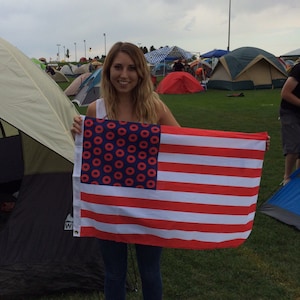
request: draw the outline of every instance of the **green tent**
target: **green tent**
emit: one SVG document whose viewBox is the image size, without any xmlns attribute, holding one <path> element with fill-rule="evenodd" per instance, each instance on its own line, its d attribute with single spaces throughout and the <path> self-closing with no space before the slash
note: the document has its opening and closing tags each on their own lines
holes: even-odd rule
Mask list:
<svg viewBox="0 0 300 300">
<path fill-rule="evenodd" d="M 221 57 L 213 71 L 207 85 L 207 88 L 227 90 L 241 90 L 260 89 L 281 88 L 286 80 L 287 76 L 285 68 L 279 60 L 272 54 L 258 48 L 250 47 L 241 47 Z"/>
<path fill-rule="evenodd" d="M 79 238 L 73 237 L 72 175 L 74 154 L 74 142 L 70 129 L 74 116 L 79 113 L 68 98 L 54 81 L 19 50 L 4 40 L 0 38 L 0 80 L 1 84 L 0 95 L 0 240 L 0 299 L 19 299 L 32 299 L 34 295 L 39 295 L 68 290 L 103 290 L 104 276 L 102 257 L 98 240 L 93 238 Z M 3 209 L 1 204 L 10 205 L 13 209 L 9 212 Z"/>
<path fill-rule="evenodd" d="M 43 70 L 47 69 L 46 68 L 46 64 L 43 62 L 35 58 L 32 58 L 31 61 L 33 62 Z"/>
</svg>

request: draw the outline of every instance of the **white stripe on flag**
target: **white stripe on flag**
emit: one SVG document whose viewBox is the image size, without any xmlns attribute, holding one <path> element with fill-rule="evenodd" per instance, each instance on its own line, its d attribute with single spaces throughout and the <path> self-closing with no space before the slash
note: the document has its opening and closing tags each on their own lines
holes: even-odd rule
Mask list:
<svg viewBox="0 0 300 300">
<path fill-rule="evenodd" d="M 81 192 L 99 195 L 130 198 L 137 199 L 141 198 L 142 199 L 156 200 L 181 202 L 184 203 L 198 203 L 214 205 L 219 205 L 236 206 L 247 207 L 251 205 L 256 203 L 257 196 L 238 196 L 228 195 L 208 194 L 196 193 L 176 192 L 160 190 L 156 190 L 154 193 L 152 189 L 139 189 L 127 187 L 123 187 L 115 188 L 110 186 L 100 185 L 92 185 L 84 184 L 79 182 Z"/>
<path fill-rule="evenodd" d="M 249 221 L 253 220 L 254 216 L 254 212 L 250 213 L 246 216 L 235 215 L 213 214 L 194 213 L 171 211 L 166 212 L 165 210 L 153 209 L 119 206 L 115 206 L 96 204 L 91 203 L 83 201 L 81 203 L 81 209 L 97 212 L 107 215 L 123 216 L 130 217 L 146 219 L 158 220 L 178 222 L 186 222 L 198 224 L 228 224 L 235 225 L 248 223 Z"/>
<path fill-rule="evenodd" d="M 239 167 L 244 166 L 248 168 L 262 168 L 262 161 L 258 159 L 233 158 L 222 157 L 210 156 L 198 155 L 186 154 L 182 154 L 164 153 L 160 152 L 158 156 L 158 161 L 160 162 L 181 163 L 199 165 L 221 166 L 226 167 Z"/>
<path fill-rule="evenodd" d="M 92 226 L 97 229 L 97 230 L 115 234 L 135 234 L 142 235 L 146 232 L 151 235 L 157 236 L 168 240 L 171 239 L 180 239 L 186 241 L 196 240 L 200 240 L 206 242 L 217 243 L 234 239 L 246 239 L 249 235 L 251 231 L 240 232 L 236 233 L 215 233 L 195 232 L 190 232 L 178 230 L 173 230 L 155 229 L 146 227 L 139 225 L 131 225 L 133 224 L 125 225 L 119 225 L 103 223 L 95 221 L 96 220 L 82 218 L 82 226 Z"/>
<path fill-rule="evenodd" d="M 237 140 L 238 142 L 238 149 L 247 149 L 258 150 L 265 151 L 265 141 L 258 141 L 255 143 L 253 143 L 253 140 L 245 139 L 230 138 L 216 137 L 199 136 L 191 135 L 183 135 L 177 134 L 179 135 L 163 133 L 161 136 L 161 144 L 177 145 L 194 146 L 200 146 L 220 148 L 235 149 L 237 148 Z"/>
</svg>

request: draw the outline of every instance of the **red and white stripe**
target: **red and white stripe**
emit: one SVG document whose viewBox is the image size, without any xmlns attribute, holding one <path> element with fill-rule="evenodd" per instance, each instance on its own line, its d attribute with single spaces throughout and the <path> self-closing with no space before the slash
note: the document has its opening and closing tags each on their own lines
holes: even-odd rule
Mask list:
<svg viewBox="0 0 300 300">
<path fill-rule="evenodd" d="M 231 247 L 237 247 L 247 239 L 251 232 L 254 219 L 266 145 L 267 133 L 257 133 L 253 134 L 161 126 L 161 141 L 158 158 L 157 190 L 86 184 L 80 183 L 81 161 L 81 155 L 83 135 L 76 137 L 76 155 L 73 175 L 74 189 L 74 236 L 89 236 L 129 243 L 137 243 L 177 248 L 204 249 Z"/>
</svg>

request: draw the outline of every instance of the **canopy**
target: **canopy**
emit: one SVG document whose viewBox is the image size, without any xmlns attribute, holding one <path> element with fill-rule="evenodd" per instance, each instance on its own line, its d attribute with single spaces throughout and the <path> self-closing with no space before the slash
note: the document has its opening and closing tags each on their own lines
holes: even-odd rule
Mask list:
<svg viewBox="0 0 300 300">
<path fill-rule="evenodd" d="M 220 49 L 215 49 L 200 55 L 200 57 L 204 58 L 221 57 L 226 54 L 230 52 L 229 51 Z"/>
<path fill-rule="evenodd" d="M 167 46 L 164 47 L 150 52 L 149 52 L 145 54 L 146 61 L 152 64 L 156 64 L 165 61 L 173 61 L 177 59 L 191 59 L 193 55 L 189 52 L 176 46 L 171 47 Z"/>
</svg>

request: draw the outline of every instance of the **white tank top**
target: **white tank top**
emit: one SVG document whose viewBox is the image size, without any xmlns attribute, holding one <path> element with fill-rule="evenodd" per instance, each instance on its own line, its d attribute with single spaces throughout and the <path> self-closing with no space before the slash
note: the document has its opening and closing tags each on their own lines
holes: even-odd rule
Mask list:
<svg viewBox="0 0 300 300">
<path fill-rule="evenodd" d="M 105 105 L 104 100 L 102 97 L 101 99 L 97 99 L 96 102 L 96 118 L 103 119 L 107 119 L 107 115 Z"/>
</svg>

